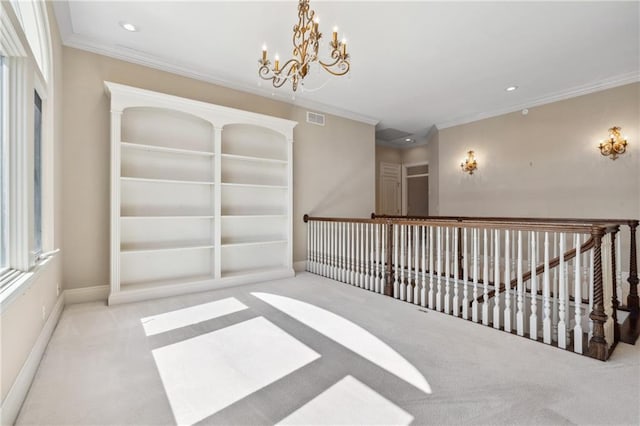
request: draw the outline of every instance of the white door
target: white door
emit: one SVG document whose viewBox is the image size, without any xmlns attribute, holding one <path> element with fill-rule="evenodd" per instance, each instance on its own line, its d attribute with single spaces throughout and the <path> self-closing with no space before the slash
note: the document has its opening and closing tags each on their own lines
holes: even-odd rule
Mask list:
<svg viewBox="0 0 640 426">
<path fill-rule="evenodd" d="M 380 197 L 381 201 L 380 205 L 381 209 L 380 213 L 387 215 L 401 215 L 401 164 L 385 163 L 380 163 Z"/>
</svg>

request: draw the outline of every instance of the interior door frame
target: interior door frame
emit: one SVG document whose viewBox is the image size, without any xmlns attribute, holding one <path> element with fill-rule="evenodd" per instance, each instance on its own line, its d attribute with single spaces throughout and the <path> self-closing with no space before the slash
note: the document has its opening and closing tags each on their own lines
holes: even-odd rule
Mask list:
<svg viewBox="0 0 640 426">
<path fill-rule="evenodd" d="M 402 215 L 406 216 L 408 211 L 408 178 L 407 169 L 410 167 L 429 165 L 429 161 L 421 161 L 423 162 L 407 163 L 403 163 L 401 169 L 401 189 L 402 197 L 401 195 L 402 205 L 402 209 L 401 207 Z M 413 176 L 411 177 L 416 177 L 429 176 L 429 172 Z"/>
<path fill-rule="evenodd" d="M 379 204 L 377 201 L 377 208 L 381 213 L 385 213 L 383 211 L 384 202 L 382 194 L 383 194 L 383 185 L 385 165 L 390 166 L 397 170 L 399 169 L 398 183 L 399 189 L 396 201 L 396 206 L 398 207 L 398 211 L 401 212 L 402 210 L 402 163 L 380 162 L 379 171 L 379 186 L 378 191 Z"/>
</svg>

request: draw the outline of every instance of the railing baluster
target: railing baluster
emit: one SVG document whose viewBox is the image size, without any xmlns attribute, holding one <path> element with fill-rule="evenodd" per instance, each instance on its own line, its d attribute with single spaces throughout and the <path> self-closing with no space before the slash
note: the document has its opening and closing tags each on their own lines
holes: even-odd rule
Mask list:
<svg viewBox="0 0 640 426">
<path fill-rule="evenodd" d="M 419 262 L 421 257 L 420 254 L 420 236 L 421 226 L 414 226 L 414 259 L 415 281 L 413 287 L 413 304 L 420 304 L 420 275 Z"/>
<path fill-rule="evenodd" d="M 574 317 L 575 325 L 573 330 L 574 332 L 574 352 L 582 354 L 583 352 L 583 342 L 582 319 L 582 294 L 581 271 L 581 257 L 578 250 L 574 263 L 575 272 L 574 275 L 575 282 L 574 283 Z M 581 245 L 580 240 L 580 234 L 576 234 L 576 246 L 579 251 Z"/>
<path fill-rule="evenodd" d="M 489 297 L 488 295 L 489 291 L 488 287 L 489 283 L 489 259 L 490 255 L 489 246 L 489 237 L 488 230 L 485 228 L 483 231 L 483 250 L 484 254 L 483 259 L 483 294 L 482 317 L 482 322 L 485 326 L 489 324 Z"/>
<path fill-rule="evenodd" d="M 392 261 L 393 241 L 394 229 L 394 225 L 388 222 L 384 226 L 385 231 L 384 234 L 384 258 L 385 262 L 384 283 L 384 295 L 392 297 L 393 295 L 393 285 L 392 283 L 393 279 L 392 275 L 395 268 Z"/>
<path fill-rule="evenodd" d="M 494 328 L 499 329 L 501 324 L 500 317 L 500 274 L 500 232 L 497 228 L 494 231 L 494 290 L 495 293 L 494 298 L 493 323 Z"/>
<path fill-rule="evenodd" d="M 458 255 L 459 251 L 459 232 L 460 228 L 453 228 L 453 251 L 454 255 L 453 260 L 454 264 L 453 269 L 453 298 L 452 303 L 454 316 L 459 316 L 459 263 L 459 259 Z"/>
<path fill-rule="evenodd" d="M 355 259 L 355 244 L 357 240 L 355 233 L 355 223 L 351 223 L 349 226 L 349 231 L 350 241 L 349 245 L 350 253 L 350 259 L 349 284 L 354 285 L 355 283 L 356 260 Z"/>
<path fill-rule="evenodd" d="M 558 347 L 565 349 L 567 345 L 567 325 L 566 321 L 567 319 L 566 304 L 565 299 L 568 299 L 567 294 L 567 283 L 565 271 L 565 264 L 564 255 L 566 247 L 566 237 L 565 233 L 560 233 L 559 240 L 560 257 L 558 274 L 559 272 L 559 297 L 558 302 L 559 306 L 558 335 Z"/>
<path fill-rule="evenodd" d="M 317 244 L 318 248 L 318 255 L 317 257 L 318 261 L 316 269 L 318 274 L 325 277 L 325 261 L 326 263 L 325 254 L 325 245 L 326 231 L 325 222 L 320 221 L 318 224 L 318 240 Z"/>
<path fill-rule="evenodd" d="M 427 253 L 426 251 L 427 229 L 426 225 L 421 227 L 422 233 L 422 253 L 421 257 L 422 263 L 422 283 L 421 288 L 420 303 L 423 307 L 427 305 L 427 300 L 426 287 L 427 283 L 426 278 L 427 277 L 426 262 Z"/>
<path fill-rule="evenodd" d="M 370 253 L 370 228 L 369 224 L 363 224 L 365 232 L 364 247 L 365 276 L 364 287 L 367 290 L 371 290 L 371 269 L 370 260 L 371 262 Z"/>
<path fill-rule="evenodd" d="M 367 272 L 366 268 L 367 264 L 366 251 L 367 251 L 366 247 L 366 224 L 362 222 L 361 227 L 361 238 L 360 242 L 361 258 L 361 265 L 360 274 L 359 287 L 364 289 L 366 288 Z"/>
<path fill-rule="evenodd" d="M 342 259 L 341 266 L 341 281 L 347 283 L 347 270 L 348 272 L 347 263 L 347 247 L 348 241 L 346 232 L 347 224 L 343 222 L 340 227 L 341 235 L 341 242 L 342 246 L 341 255 Z"/>
<path fill-rule="evenodd" d="M 307 226 L 307 254 L 306 271 L 312 272 L 312 258 L 313 252 L 311 246 L 312 248 L 312 234 L 313 236 L 312 226 Z"/>
<path fill-rule="evenodd" d="M 316 274 L 320 274 L 320 267 L 321 263 L 320 254 L 320 243 L 322 240 L 322 234 L 320 226 L 323 222 L 311 222 L 313 226 L 313 232 L 315 236 L 313 240 L 314 247 L 313 260 L 313 272 Z"/>
<path fill-rule="evenodd" d="M 472 231 L 472 237 L 473 253 L 472 257 L 473 267 L 473 289 L 472 312 L 472 318 L 473 322 L 478 322 L 479 320 L 478 284 L 479 254 L 479 229 L 474 228 Z"/>
<path fill-rule="evenodd" d="M 375 230 L 375 224 L 369 222 L 368 226 L 369 230 L 369 242 L 370 240 L 369 249 L 369 257 L 370 271 L 369 286 L 369 290 L 375 292 L 376 290 L 376 263 L 377 263 L 375 247 L 376 247 Z"/>
<path fill-rule="evenodd" d="M 379 226 L 381 230 L 381 245 L 380 268 L 380 272 L 381 276 L 380 280 L 379 293 L 384 295 L 386 292 L 387 279 L 386 272 L 386 259 L 387 261 L 386 253 L 387 237 L 388 239 L 387 230 L 387 226 L 381 223 Z"/>
<path fill-rule="evenodd" d="M 406 245 L 406 225 L 400 225 L 401 228 L 400 233 L 400 275 L 399 292 L 399 296 L 400 300 L 405 300 L 405 267 Z"/>
<path fill-rule="evenodd" d="M 537 340 L 538 333 L 537 312 L 537 290 L 538 292 L 536 267 L 537 263 L 536 252 L 536 243 L 537 237 L 534 230 L 530 234 L 531 249 L 530 251 L 531 283 L 530 289 L 531 311 L 529 318 L 529 329 L 530 339 Z"/>
<path fill-rule="evenodd" d="M 340 223 L 335 221 L 334 226 L 334 245 L 335 259 L 334 278 L 336 281 L 340 281 L 341 269 L 341 257 L 340 234 Z"/>
<path fill-rule="evenodd" d="M 360 223 L 354 223 L 354 275 L 353 286 L 359 286 L 360 282 L 360 241 L 361 237 L 360 230 Z"/>
<path fill-rule="evenodd" d="M 511 253 L 510 236 L 511 231 L 507 230 L 505 232 L 505 247 L 504 251 L 505 255 L 504 266 L 505 299 L 504 320 L 504 331 L 511 332 L 512 328 L 512 314 L 511 303 L 512 303 L 510 295 L 511 293 L 510 285 L 511 279 L 511 262 L 510 257 Z"/>
<path fill-rule="evenodd" d="M 407 237 L 406 241 L 407 251 L 407 276 L 405 296 L 405 300 L 410 303 L 412 303 L 412 267 L 413 262 L 412 253 L 412 236 L 413 226 L 409 225 L 407 227 Z"/>
<path fill-rule="evenodd" d="M 330 244 L 331 262 L 330 277 L 335 280 L 336 276 L 337 266 L 336 267 L 337 261 L 336 238 L 335 234 L 336 226 L 336 222 L 330 222 L 330 236 L 331 246 Z"/>
<path fill-rule="evenodd" d="M 442 285 L 442 227 L 438 226 L 436 231 L 437 235 L 437 247 L 436 251 L 437 257 L 437 281 L 436 304 L 436 311 L 442 311 L 442 293 L 441 289 Z"/>
<path fill-rule="evenodd" d="M 469 257 L 467 239 L 468 241 L 467 234 L 468 229 L 463 227 L 462 248 L 463 256 L 462 260 L 463 266 L 463 291 L 462 312 L 462 316 L 466 321 L 469 317 L 468 285 L 469 274 L 468 273 L 468 259 Z"/>
<path fill-rule="evenodd" d="M 399 298 L 399 258 L 398 254 L 399 250 L 399 246 L 398 242 L 400 229 L 400 225 L 393 225 L 393 229 L 394 243 L 393 247 L 394 251 L 394 272 L 393 295 L 394 298 Z"/>
<path fill-rule="evenodd" d="M 381 280 L 380 277 L 380 268 L 382 264 L 381 259 L 380 234 L 380 225 L 376 223 L 373 225 L 375 233 L 375 240 L 373 252 L 374 254 L 374 287 L 373 292 L 380 293 Z"/>
<path fill-rule="evenodd" d="M 451 311 L 450 308 L 450 271 L 451 267 L 450 262 L 450 227 L 444 228 L 445 234 L 445 282 L 444 305 L 444 312 L 449 315 Z"/>
<path fill-rule="evenodd" d="M 428 307 L 433 310 L 435 306 L 434 301 L 434 252 L 434 230 L 432 225 L 429 228 L 429 282 L 428 303 Z"/>
<path fill-rule="evenodd" d="M 551 344 L 552 339 L 551 326 L 551 314 L 550 291 L 550 282 L 549 259 L 549 232 L 544 232 L 544 261 L 543 284 L 543 339 L 544 343 Z"/>
<path fill-rule="evenodd" d="M 517 334 L 520 336 L 524 336 L 524 293 L 523 272 L 522 231 L 518 230 L 517 233 L 517 305 L 516 322 Z"/>
</svg>

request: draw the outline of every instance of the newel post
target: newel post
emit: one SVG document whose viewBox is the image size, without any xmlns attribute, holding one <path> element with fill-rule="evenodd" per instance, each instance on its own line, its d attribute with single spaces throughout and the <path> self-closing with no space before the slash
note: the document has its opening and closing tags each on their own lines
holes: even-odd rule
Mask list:
<svg viewBox="0 0 640 426">
<path fill-rule="evenodd" d="M 618 295 L 617 295 L 616 266 L 617 259 L 616 258 L 616 241 L 615 243 L 616 236 L 619 230 L 619 226 L 616 226 L 615 232 L 611 232 L 611 251 L 612 291 L 612 312 L 614 331 L 614 341 L 617 342 L 620 340 L 620 328 L 617 319 L 617 310 L 619 306 Z"/>
<path fill-rule="evenodd" d="M 603 227 L 593 227 L 591 233 L 594 240 L 594 246 L 593 293 L 593 309 L 589 316 L 593 323 L 593 332 L 592 337 L 589 342 L 588 355 L 599 360 L 606 361 L 608 351 L 604 331 L 604 324 L 607 319 L 604 307 L 603 292 L 602 253 L 601 248 L 604 231 Z"/>
<path fill-rule="evenodd" d="M 627 299 L 627 306 L 630 311 L 630 317 L 636 319 L 639 314 L 639 306 L 638 285 L 639 281 L 638 274 L 637 256 L 636 249 L 636 228 L 638 227 L 639 221 L 637 220 L 629 221 L 630 233 L 630 265 L 628 281 L 629 285 L 629 293 Z"/>
<path fill-rule="evenodd" d="M 393 226 L 390 220 L 386 220 L 387 236 L 387 240 L 385 270 L 385 282 L 384 295 L 389 296 L 393 296 L 392 269 L 393 235 Z"/>
</svg>

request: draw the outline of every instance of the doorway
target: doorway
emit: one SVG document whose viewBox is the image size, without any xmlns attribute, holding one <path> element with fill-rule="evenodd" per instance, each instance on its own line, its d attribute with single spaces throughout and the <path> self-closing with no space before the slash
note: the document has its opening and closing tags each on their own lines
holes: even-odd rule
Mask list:
<svg viewBox="0 0 640 426">
<path fill-rule="evenodd" d="M 409 216 L 429 216 L 429 167 L 427 161 L 422 163 L 402 164 L 403 200 L 403 205 L 402 214 Z"/>
</svg>

